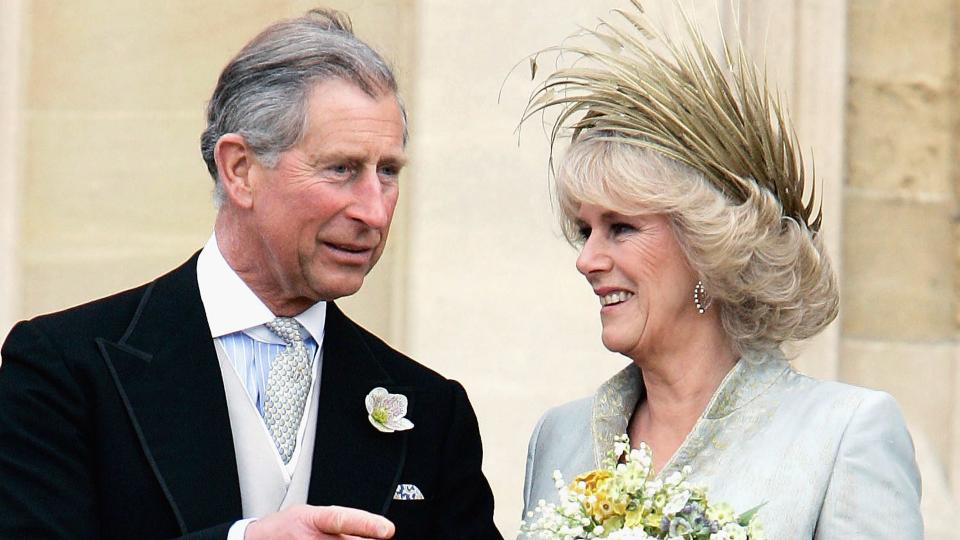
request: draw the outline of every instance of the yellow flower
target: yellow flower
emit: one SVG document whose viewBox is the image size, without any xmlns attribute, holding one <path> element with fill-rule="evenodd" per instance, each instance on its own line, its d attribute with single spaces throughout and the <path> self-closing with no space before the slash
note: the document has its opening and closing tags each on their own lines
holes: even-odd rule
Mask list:
<svg viewBox="0 0 960 540">
<path fill-rule="evenodd" d="M 624 518 L 620 515 L 614 515 L 602 521 L 602 525 L 605 531 L 614 531 L 622 529 L 624 525 Z"/>
<path fill-rule="evenodd" d="M 570 489 L 579 493 L 583 493 L 588 495 L 594 493 L 613 475 L 609 470 L 598 469 L 577 476 L 571 484 Z"/>
<path fill-rule="evenodd" d="M 644 527 L 656 528 L 660 526 L 663 516 L 660 512 L 652 512 L 644 516 L 643 523 Z"/>
<path fill-rule="evenodd" d="M 643 524 L 644 512 L 643 508 L 638 506 L 638 507 L 632 510 L 627 510 L 625 517 L 625 526 L 628 527 L 634 528 Z"/>
<path fill-rule="evenodd" d="M 623 513 L 625 505 L 619 501 L 612 499 L 608 490 L 610 481 L 613 476 L 612 471 L 600 469 L 588 472 L 577 476 L 569 487 L 570 491 L 582 495 L 581 503 L 583 508 L 595 521 L 602 523 L 612 516 Z"/>
</svg>

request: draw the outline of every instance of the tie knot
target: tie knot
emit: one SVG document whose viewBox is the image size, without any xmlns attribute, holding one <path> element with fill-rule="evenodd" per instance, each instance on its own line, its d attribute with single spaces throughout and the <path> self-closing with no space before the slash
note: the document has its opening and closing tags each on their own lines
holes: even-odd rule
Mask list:
<svg viewBox="0 0 960 540">
<path fill-rule="evenodd" d="M 292 344 L 302 342 L 302 337 L 300 331 L 301 326 L 294 318 L 286 317 L 277 317 L 273 320 L 265 323 L 266 327 L 288 344 Z"/>
</svg>

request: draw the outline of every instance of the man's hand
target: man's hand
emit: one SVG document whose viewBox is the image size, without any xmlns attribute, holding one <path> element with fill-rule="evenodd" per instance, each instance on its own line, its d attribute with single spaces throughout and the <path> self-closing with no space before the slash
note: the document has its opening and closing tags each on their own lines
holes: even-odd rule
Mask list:
<svg viewBox="0 0 960 540">
<path fill-rule="evenodd" d="M 384 517 L 356 509 L 336 506 L 322 506 L 298 505 L 264 517 L 248 524 L 243 540 L 251 540 L 352 539 L 391 539 L 395 529 L 393 524 Z"/>
</svg>

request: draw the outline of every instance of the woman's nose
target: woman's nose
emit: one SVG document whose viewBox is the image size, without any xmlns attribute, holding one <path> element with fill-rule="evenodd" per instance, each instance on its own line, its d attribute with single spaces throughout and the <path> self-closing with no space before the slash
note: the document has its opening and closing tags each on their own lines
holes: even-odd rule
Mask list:
<svg viewBox="0 0 960 540">
<path fill-rule="evenodd" d="M 602 240 L 596 237 L 596 235 L 591 235 L 584 243 L 576 262 L 576 266 L 579 272 L 586 276 L 596 272 L 601 272 L 610 270 L 611 266 L 611 259 L 604 249 Z"/>
</svg>

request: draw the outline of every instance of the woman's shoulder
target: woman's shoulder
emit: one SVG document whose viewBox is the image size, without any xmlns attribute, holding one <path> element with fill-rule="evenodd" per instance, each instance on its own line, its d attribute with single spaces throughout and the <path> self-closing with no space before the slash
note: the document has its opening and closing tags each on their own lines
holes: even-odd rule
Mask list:
<svg viewBox="0 0 960 540">
<path fill-rule="evenodd" d="M 540 417 L 535 432 L 541 435 L 551 435 L 558 431 L 567 432 L 572 429 L 582 433 L 578 428 L 589 427 L 592 415 L 594 396 L 588 396 L 551 407 Z"/>
<path fill-rule="evenodd" d="M 885 537 L 883 531 L 895 530 L 910 531 L 905 537 L 911 537 L 922 528 L 919 511 L 920 480 L 912 441 L 899 405 L 889 393 L 834 381 L 822 381 L 801 375 L 790 374 L 787 378 L 796 378 L 797 390 L 787 391 L 783 405 L 796 409 L 789 414 L 795 421 L 792 429 L 809 441 L 819 441 L 819 444 L 808 444 L 811 451 L 820 453 L 825 445 L 831 446 L 833 457 L 824 486 L 824 496 L 818 523 L 818 531 L 830 538 L 865 537 Z M 857 497 L 851 497 L 849 493 L 858 493 Z"/>
<path fill-rule="evenodd" d="M 895 409 L 899 412 L 899 407 L 893 396 L 886 392 L 837 381 L 817 379 L 800 373 L 791 369 L 784 379 L 781 391 L 783 400 L 796 406 L 803 406 L 815 409 L 827 409 L 833 414 L 845 413 L 849 416 L 871 412 L 877 409 Z"/>
<path fill-rule="evenodd" d="M 779 418 L 788 420 L 795 432 L 809 432 L 822 441 L 835 440 L 837 444 L 846 439 L 857 436 L 861 432 L 869 432 L 876 436 L 894 437 L 912 447 L 903 414 L 899 405 L 890 393 L 836 381 L 819 380 L 790 370 L 779 384 L 773 386 L 774 394 L 769 397 L 778 402 Z"/>
<path fill-rule="evenodd" d="M 543 499 L 555 502 L 556 494 L 553 477 L 554 471 L 560 471 L 567 478 L 584 471 L 595 468 L 591 422 L 594 397 L 590 396 L 552 407 L 542 415 L 531 435 L 528 448 L 524 494 L 524 503 L 525 511 L 530 509 L 536 501 Z"/>
</svg>

